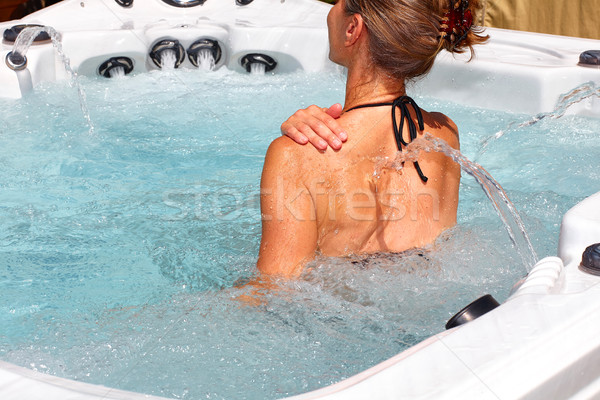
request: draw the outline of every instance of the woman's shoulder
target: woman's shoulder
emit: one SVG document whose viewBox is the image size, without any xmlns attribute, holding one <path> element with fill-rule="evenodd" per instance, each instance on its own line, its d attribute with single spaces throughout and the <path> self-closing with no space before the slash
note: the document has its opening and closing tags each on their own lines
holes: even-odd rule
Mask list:
<svg viewBox="0 0 600 400">
<path fill-rule="evenodd" d="M 272 153 L 291 158 L 310 160 L 319 159 L 324 159 L 323 155 L 332 155 L 329 153 L 334 153 L 336 152 L 329 148 L 323 151 L 317 149 L 309 143 L 307 144 L 298 144 L 287 136 L 283 135 L 273 140 L 269 146 L 267 153 Z"/>
<path fill-rule="evenodd" d="M 310 154 L 306 150 L 313 146 L 299 145 L 287 136 L 280 136 L 272 141 L 268 148 L 267 153 L 267 157 L 281 157 L 287 159 L 301 159 L 305 158 Z"/>
<path fill-rule="evenodd" d="M 321 153 L 311 145 L 299 145 L 287 136 L 280 136 L 271 142 L 268 149 L 265 157 L 265 161 L 272 165 L 278 165 L 282 169 L 298 170 L 303 170 L 305 165 L 313 165 L 317 162 L 321 163 L 324 161 L 322 157 L 315 157 Z M 310 167 L 307 172 L 315 167 Z"/>
<path fill-rule="evenodd" d="M 454 121 L 444 114 L 439 112 L 425 112 L 424 117 L 425 123 L 435 136 L 439 137 L 447 142 L 451 146 L 455 148 L 459 148 L 459 135 L 458 128 Z"/>
<path fill-rule="evenodd" d="M 449 129 L 457 133 L 458 133 L 458 129 L 454 121 L 444 114 L 440 112 L 431 111 L 433 112 L 425 112 L 425 113 L 437 127 L 444 129 Z"/>
</svg>

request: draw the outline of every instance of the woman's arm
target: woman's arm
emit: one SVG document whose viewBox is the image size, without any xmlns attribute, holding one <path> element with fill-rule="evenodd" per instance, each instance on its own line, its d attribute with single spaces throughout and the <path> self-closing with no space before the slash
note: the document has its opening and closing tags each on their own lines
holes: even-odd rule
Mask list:
<svg viewBox="0 0 600 400">
<path fill-rule="evenodd" d="M 305 109 L 301 109 L 297 111 L 281 125 L 281 132 L 299 144 L 305 145 L 309 142 L 317 149 L 321 151 L 325 151 L 328 145 L 335 150 L 339 150 L 344 142 L 347 140 L 347 135 L 337 121 L 342 112 L 342 106 L 339 104 L 335 104 L 328 108 L 321 108 L 315 105 L 312 105 Z"/>
<path fill-rule="evenodd" d="M 286 137 L 280 137 L 271 143 L 266 156 L 261 181 L 261 199 L 262 235 L 257 265 L 261 274 L 277 275 L 289 277 L 299 275 L 305 263 L 313 259 L 316 251 L 318 234 L 315 209 L 311 195 L 306 185 L 308 169 L 303 168 L 305 149 L 297 145 L 290 139 Z"/>
</svg>

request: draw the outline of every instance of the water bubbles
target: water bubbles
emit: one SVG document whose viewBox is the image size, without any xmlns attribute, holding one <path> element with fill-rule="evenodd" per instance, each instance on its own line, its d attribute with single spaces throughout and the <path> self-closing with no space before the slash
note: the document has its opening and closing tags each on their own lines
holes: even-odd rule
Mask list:
<svg viewBox="0 0 600 400">
<path fill-rule="evenodd" d="M 343 82 L 333 75 L 285 74 L 270 76 L 273 86 L 223 68 L 208 74 L 179 69 L 173 74 L 141 74 L 119 81 L 107 98 L 105 90 L 108 80 L 84 79 L 92 110 L 98 110 L 98 131 L 111 133 L 69 142 L 55 139 L 67 131 L 72 139 L 81 123 L 76 107 L 60 107 L 73 91 L 61 82 L 48 84 L 55 94 L 43 94 L 39 86 L 20 113 L 9 107 L 1 107 L 10 118 L 0 118 L 0 130 L 8 121 L 11 134 L 2 138 L 3 230 L 7 243 L 2 259 L 8 277 L 1 290 L 12 302 L 1 315 L 3 359 L 21 365 L 47 366 L 52 374 L 169 397 L 186 395 L 191 398 L 275 398 L 317 388 L 360 371 L 441 330 L 446 319 L 469 300 L 487 292 L 504 299 L 523 270 L 511 267 L 521 262 L 485 196 L 473 179 L 463 178 L 460 224 L 443 234 L 430 249 L 406 254 L 316 260 L 301 278 L 265 294 L 264 303 L 252 308 L 231 299 L 242 292 L 233 283 L 253 277 L 260 234 L 259 206 L 233 220 L 200 218 L 196 213 L 199 193 L 233 189 L 247 197 L 249 190 L 259 196 L 258 184 L 265 150 L 292 105 L 307 101 L 330 105 L 343 97 Z M 547 180 L 525 177 L 531 167 L 522 152 L 523 142 L 514 141 L 514 156 L 504 149 L 497 154 L 502 172 L 516 189 L 509 193 L 521 210 L 527 204 L 527 225 L 544 248 L 554 251 L 561 216 L 574 200 L 572 174 L 563 173 L 564 166 L 545 167 Z M 472 118 L 478 130 L 480 121 L 498 120 L 487 130 L 494 133 L 510 115 L 459 107 L 448 112 L 461 126 L 464 154 L 474 154 L 480 139 L 461 123 Z M 571 127 L 560 125 L 556 129 L 575 141 L 565 152 L 583 140 L 590 149 L 597 142 L 595 121 L 576 120 Z M 598 184 L 598 176 L 590 182 L 598 150 L 569 155 L 588 180 L 577 183 L 575 198 Z M 163 192 L 180 193 L 187 218 L 162 218 L 177 211 L 163 203 Z M 70 174 L 47 168 L 57 163 L 73 167 Z M 194 96 L 182 96 L 183 82 L 194 90 Z M 224 208 L 238 206 L 228 195 Z M 42 212 L 35 215 L 27 204 L 35 204 Z M 46 107 L 51 114 L 31 112 Z M 529 140 L 539 148 L 540 136 Z"/>
</svg>

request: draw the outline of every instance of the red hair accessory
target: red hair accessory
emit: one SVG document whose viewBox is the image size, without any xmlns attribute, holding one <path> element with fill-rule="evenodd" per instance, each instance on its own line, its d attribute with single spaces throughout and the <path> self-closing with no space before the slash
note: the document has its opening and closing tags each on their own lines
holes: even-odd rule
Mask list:
<svg viewBox="0 0 600 400">
<path fill-rule="evenodd" d="M 440 21 L 441 27 L 440 25 L 441 38 L 446 40 L 454 47 L 460 43 L 461 41 L 465 39 L 473 24 L 473 16 L 471 10 L 468 8 L 469 4 L 469 0 L 459 0 L 454 3 L 453 8 L 444 15 L 444 18 Z"/>
</svg>

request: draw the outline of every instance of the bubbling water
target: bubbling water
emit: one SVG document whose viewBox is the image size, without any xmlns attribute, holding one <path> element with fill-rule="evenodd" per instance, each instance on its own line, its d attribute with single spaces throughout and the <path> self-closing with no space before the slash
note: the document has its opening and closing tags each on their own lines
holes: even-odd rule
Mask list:
<svg viewBox="0 0 600 400">
<path fill-rule="evenodd" d="M 429 152 L 433 151 L 443 153 L 460 165 L 461 169 L 473 177 L 479 183 L 501 219 L 516 250 L 523 262 L 525 269 L 529 272 L 538 259 L 537 255 L 526 231 L 525 226 L 515 207 L 500 184 L 480 165 L 471 161 L 459 151 L 451 147 L 444 141 L 426 132 L 423 136 L 412 141 L 403 152 L 398 152 L 391 166 L 400 170 L 406 161 L 414 162 L 418 160 L 421 151 Z"/>
<path fill-rule="evenodd" d="M 489 293 L 502 302 L 521 275 L 519 258 L 484 195 L 469 178 L 462 180 L 458 223 L 427 249 L 395 255 L 317 259 L 307 267 L 301 278 L 263 295 L 261 306 L 249 307 L 234 299 L 245 292 L 231 286 L 240 279 L 253 279 L 260 235 L 259 183 L 265 151 L 292 107 L 305 107 L 306 92 L 316 104 L 333 104 L 344 96 L 344 80 L 337 74 L 281 74 L 253 78 L 222 68 L 209 75 L 181 68 L 172 73 L 136 74 L 120 81 L 82 77 L 91 107 L 98 116 L 96 136 L 62 134 L 81 131 L 77 104 L 65 101 L 73 92 L 62 82 L 39 85 L 31 95 L 17 102 L 0 100 L 0 152 L 1 156 L 0 261 L 2 295 L 11 301 L 0 304 L 0 359 L 67 378 L 172 398 L 274 399 L 313 390 L 364 370 L 441 331 L 447 319 L 478 296 Z M 546 120 L 515 140 L 518 147 L 527 136 L 533 143 L 526 157 L 536 160 L 534 189 L 524 159 L 489 150 L 484 164 L 502 183 L 519 209 L 527 211 L 527 224 L 539 254 L 555 254 L 560 220 L 565 211 L 600 185 L 593 163 L 598 158 L 597 121 Z M 461 128 L 462 150 L 470 159 L 477 150 L 481 121 L 508 120 L 512 115 L 488 111 L 483 119 L 478 110 L 424 100 L 418 104 L 450 114 Z M 573 127 L 575 140 L 553 158 L 545 157 L 543 151 Z M 48 104 L 62 105 L 53 115 L 43 108 Z M 501 168 L 494 169 L 494 156 L 502 160 Z M 498 129 L 493 125 L 483 132 L 491 133 Z"/>
</svg>

